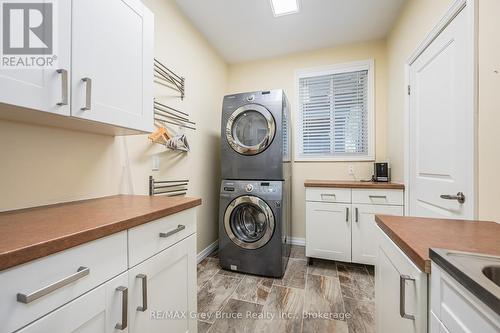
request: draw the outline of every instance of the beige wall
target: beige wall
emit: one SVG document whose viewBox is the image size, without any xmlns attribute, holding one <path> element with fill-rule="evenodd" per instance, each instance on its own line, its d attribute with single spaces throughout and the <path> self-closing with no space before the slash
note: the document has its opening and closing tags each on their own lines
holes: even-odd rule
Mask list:
<svg viewBox="0 0 500 333">
<path fill-rule="evenodd" d="M 300 69 L 353 61 L 375 59 L 375 88 L 376 154 L 377 160 L 384 160 L 386 156 L 386 145 L 387 121 L 386 117 L 387 101 L 387 72 L 386 49 L 385 41 L 374 41 L 371 42 L 317 50 L 264 60 L 231 65 L 229 66 L 228 87 L 228 93 L 279 88 L 284 89 L 290 101 L 293 121 L 295 114 L 296 95 L 294 86 L 295 70 Z M 294 162 L 293 167 L 293 179 L 292 216 L 293 220 L 292 233 L 294 237 L 305 237 L 305 193 L 303 185 L 305 179 L 354 179 L 348 172 L 348 165 L 354 165 L 355 175 L 358 179 L 366 179 L 371 177 L 373 168 L 372 162 Z"/>
<path fill-rule="evenodd" d="M 198 210 L 198 250 L 200 251 L 217 239 L 217 214 L 218 210 L 220 117 L 222 97 L 226 90 L 226 64 L 200 34 L 181 13 L 173 0 L 164 1 L 146 0 L 146 4 L 155 14 L 155 55 L 171 68 L 186 77 L 186 99 L 182 102 L 168 96 L 173 93 L 165 88 L 156 87 L 156 97 L 189 113 L 197 125 L 197 132 L 186 131 L 192 151 L 186 154 L 172 152 L 159 145 L 149 143 L 146 136 L 112 137 L 4 121 L 0 121 L 0 211 L 122 193 L 147 194 L 147 182 L 149 174 L 161 179 L 190 178 L 188 195 L 201 197 L 204 203 Z M 151 157 L 156 154 L 160 157 L 161 164 L 159 172 L 151 172 Z"/>
<path fill-rule="evenodd" d="M 499 134 L 500 124 L 500 40 L 499 36 L 500 28 L 500 22 L 498 18 L 500 11 L 500 0 L 479 0 L 479 126 L 478 130 L 479 180 L 478 184 L 479 190 L 479 219 L 500 221 L 500 210 L 499 206 L 500 200 L 499 181 L 500 159 L 500 138 Z"/>
<path fill-rule="evenodd" d="M 500 127 L 500 115 L 499 111 L 500 99 L 500 40 L 498 36 L 500 25 L 497 15 L 500 10 L 500 0 L 479 0 L 479 7 L 479 113 L 478 136 L 478 163 L 479 167 L 478 194 L 479 219 L 500 221 L 500 210 L 498 204 L 500 197 L 498 175 L 500 168 L 500 141 L 497 134 Z M 388 155 L 393 167 L 393 179 L 402 181 L 404 177 L 403 169 L 404 157 L 404 104 L 405 92 L 404 69 L 405 62 L 447 10 L 454 0 L 410 0 L 403 9 L 387 40 L 389 98 L 388 103 Z"/>
</svg>

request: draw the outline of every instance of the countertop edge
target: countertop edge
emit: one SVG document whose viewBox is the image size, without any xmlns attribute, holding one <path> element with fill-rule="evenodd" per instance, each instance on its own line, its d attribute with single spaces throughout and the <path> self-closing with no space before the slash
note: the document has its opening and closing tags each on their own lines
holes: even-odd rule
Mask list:
<svg viewBox="0 0 500 333">
<path fill-rule="evenodd" d="M 496 296 L 492 294 L 486 289 L 467 275 L 441 255 L 438 251 L 445 251 L 444 249 L 440 249 L 430 248 L 429 253 L 430 260 L 433 261 L 453 278 L 461 285 L 475 296 L 482 302 L 486 305 L 493 311 L 499 315 L 500 315 L 500 300 Z"/>
<path fill-rule="evenodd" d="M 405 188 L 404 184 L 399 183 L 385 182 L 373 182 L 351 181 L 346 181 L 324 180 L 304 180 L 304 187 L 309 188 L 317 187 L 324 188 L 349 188 L 372 189 L 395 189 L 404 190 Z"/>
<path fill-rule="evenodd" d="M 124 220 L 103 225 L 98 227 L 67 235 L 63 237 L 51 239 L 45 242 L 36 244 L 6 252 L 0 253 L 0 272 L 7 269 L 38 259 L 102 238 L 146 223 L 196 207 L 202 204 L 201 198 L 193 198 L 193 200 L 162 209 L 149 213 Z"/>
<path fill-rule="evenodd" d="M 431 272 L 431 260 L 420 257 L 409 245 L 388 227 L 382 220 L 379 215 L 375 215 L 375 220 L 377 224 L 392 241 L 401 249 L 420 270 L 425 273 L 430 274 Z"/>
</svg>

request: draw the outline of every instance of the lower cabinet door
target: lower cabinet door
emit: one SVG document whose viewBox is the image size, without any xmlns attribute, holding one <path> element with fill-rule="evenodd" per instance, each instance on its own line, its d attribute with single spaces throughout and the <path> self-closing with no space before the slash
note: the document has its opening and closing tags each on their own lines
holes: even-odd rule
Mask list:
<svg viewBox="0 0 500 333">
<path fill-rule="evenodd" d="M 130 300 L 129 304 L 130 324 L 130 332 L 137 333 L 172 333 L 197 332 L 197 322 L 194 315 L 197 309 L 196 296 L 196 234 L 194 234 L 166 249 L 129 270 Z"/>
<path fill-rule="evenodd" d="M 128 277 L 127 272 L 81 296 L 67 304 L 32 323 L 19 331 L 23 333 L 97 333 L 128 332 L 127 323 L 127 316 L 122 311 L 127 308 L 127 291 Z"/>
<path fill-rule="evenodd" d="M 306 202 L 306 256 L 311 257 L 350 262 L 351 260 L 351 216 L 350 212 L 351 204 L 343 204 L 319 202 Z"/>
<path fill-rule="evenodd" d="M 376 332 L 379 333 L 396 332 L 413 333 L 427 333 L 427 314 L 428 310 L 427 303 L 427 274 L 420 271 L 402 251 L 378 228 L 380 242 L 375 271 L 375 290 Z"/>
<path fill-rule="evenodd" d="M 378 248 L 378 232 L 375 217 L 376 214 L 403 216 L 403 206 L 367 205 L 353 205 L 352 214 L 352 261 L 356 263 L 375 265 Z"/>
</svg>

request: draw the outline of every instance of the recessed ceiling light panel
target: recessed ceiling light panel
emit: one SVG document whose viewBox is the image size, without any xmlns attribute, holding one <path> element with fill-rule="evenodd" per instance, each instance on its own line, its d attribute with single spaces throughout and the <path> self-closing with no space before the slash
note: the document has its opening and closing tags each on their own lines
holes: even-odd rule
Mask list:
<svg viewBox="0 0 500 333">
<path fill-rule="evenodd" d="M 270 0 L 272 10 L 275 17 L 292 14 L 295 13 L 299 12 L 299 0 Z"/>
</svg>

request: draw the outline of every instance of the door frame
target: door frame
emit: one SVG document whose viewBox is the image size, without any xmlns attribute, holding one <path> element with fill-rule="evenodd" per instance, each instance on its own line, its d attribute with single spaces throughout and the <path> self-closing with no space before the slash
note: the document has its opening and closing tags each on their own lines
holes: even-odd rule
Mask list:
<svg viewBox="0 0 500 333">
<path fill-rule="evenodd" d="M 456 0 L 411 55 L 405 62 L 405 84 L 404 131 L 404 182 L 406 187 L 404 200 L 405 204 L 404 211 L 405 215 L 409 215 L 411 179 L 410 173 L 410 96 L 407 90 L 410 84 L 410 67 L 427 48 L 453 20 L 461 11 L 465 12 L 468 21 L 467 34 L 468 56 L 469 69 L 468 67 L 469 86 L 468 103 L 473 111 L 470 117 L 470 126 L 472 127 L 473 137 L 470 150 L 473 156 L 471 156 L 469 168 L 472 172 L 472 193 L 468 194 L 467 199 L 473 201 L 473 214 L 472 219 L 477 219 L 478 215 L 478 209 L 477 196 L 478 190 L 477 186 L 478 154 L 477 144 L 478 108 L 478 16 L 478 0 Z"/>
</svg>

